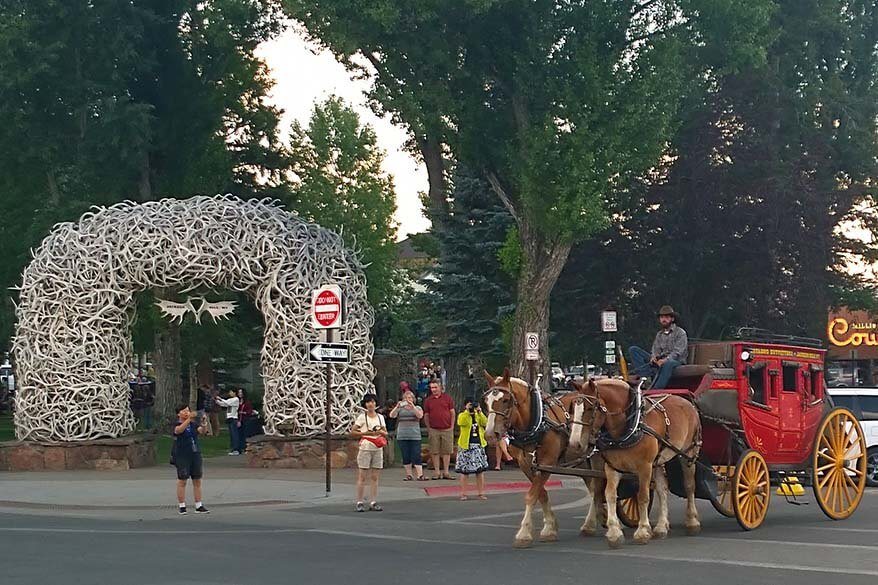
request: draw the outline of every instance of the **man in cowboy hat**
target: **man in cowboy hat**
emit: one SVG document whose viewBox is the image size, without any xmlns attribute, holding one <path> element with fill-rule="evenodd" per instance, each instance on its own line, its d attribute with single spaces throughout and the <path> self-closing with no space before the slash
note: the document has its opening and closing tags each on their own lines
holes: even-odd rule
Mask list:
<svg viewBox="0 0 878 585">
<path fill-rule="evenodd" d="M 633 373 L 642 376 L 653 376 L 652 389 L 665 389 L 674 369 L 680 365 L 685 364 L 688 353 L 688 338 L 685 330 L 676 324 L 677 315 L 672 307 L 668 305 L 663 305 L 658 312 L 658 318 L 661 325 L 661 329 L 656 336 L 650 353 L 634 345 L 629 348 L 629 360 L 633 366 Z"/>
</svg>

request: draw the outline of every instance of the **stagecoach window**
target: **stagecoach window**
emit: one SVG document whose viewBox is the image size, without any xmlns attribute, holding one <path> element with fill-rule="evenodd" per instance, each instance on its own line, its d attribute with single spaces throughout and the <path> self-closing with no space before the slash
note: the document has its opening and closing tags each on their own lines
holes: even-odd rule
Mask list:
<svg viewBox="0 0 878 585">
<path fill-rule="evenodd" d="M 766 404 L 766 396 L 765 387 L 766 389 L 765 377 L 766 371 L 763 364 L 759 365 L 755 365 L 748 370 L 748 379 L 752 401 L 762 404 Z"/>
<path fill-rule="evenodd" d="M 783 378 L 783 384 L 782 389 L 786 392 L 796 392 L 798 389 L 798 377 L 800 368 L 798 364 L 789 364 L 785 362 L 782 368 Z"/>
<path fill-rule="evenodd" d="M 822 387 L 823 389 L 823 375 L 821 370 L 812 369 L 803 373 L 808 374 L 808 378 L 806 381 L 806 386 L 809 390 L 810 394 L 810 398 L 812 401 L 821 399 L 823 396 Z"/>
</svg>

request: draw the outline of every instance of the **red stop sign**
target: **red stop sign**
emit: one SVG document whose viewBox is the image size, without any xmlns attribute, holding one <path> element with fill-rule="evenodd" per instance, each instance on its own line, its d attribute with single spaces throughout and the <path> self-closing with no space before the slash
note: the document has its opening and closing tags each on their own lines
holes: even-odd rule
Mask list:
<svg viewBox="0 0 878 585">
<path fill-rule="evenodd" d="M 340 316 L 341 304 L 339 297 L 332 290 L 321 290 L 314 300 L 314 304 L 313 308 L 314 318 L 319 325 L 323 327 L 330 327 L 338 322 Z"/>
</svg>

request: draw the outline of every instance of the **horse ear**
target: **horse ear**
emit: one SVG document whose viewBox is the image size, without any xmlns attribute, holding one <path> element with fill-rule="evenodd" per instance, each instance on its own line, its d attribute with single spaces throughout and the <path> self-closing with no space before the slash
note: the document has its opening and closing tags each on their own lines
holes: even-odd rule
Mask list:
<svg viewBox="0 0 878 585">
<path fill-rule="evenodd" d="M 596 385 L 594 379 L 589 379 L 588 382 L 588 387 L 591 392 L 596 395 L 597 394 L 597 390 Z"/>
<path fill-rule="evenodd" d="M 510 371 L 508 367 L 506 367 L 503 372 L 502 379 L 504 383 L 508 383 L 510 379 L 511 376 Z"/>
<path fill-rule="evenodd" d="M 483 370 L 484 376 L 487 383 L 487 387 L 490 388 L 494 385 L 496 377 L 490 374 L 487 370 Z"/>
<path fill-rule="evenodd" d="M 583 385 L 578 382 L 574 380 L 571 380 L 571 384 L 576 391 L 578 392 L 582 392 L 583 390 Z"/>
</svg>

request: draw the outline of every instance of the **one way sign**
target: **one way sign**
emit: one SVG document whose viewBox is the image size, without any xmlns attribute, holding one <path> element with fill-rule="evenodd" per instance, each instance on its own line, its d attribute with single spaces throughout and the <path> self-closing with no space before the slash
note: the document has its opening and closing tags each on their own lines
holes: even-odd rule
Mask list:
<svg viewBox="0 0 878 585">
<path fill-rule="evenodd" d="M 309 344 L 309 361 L 312 363 L 350 363 L 350 343 L 309 343 Z"/>
</svg>

